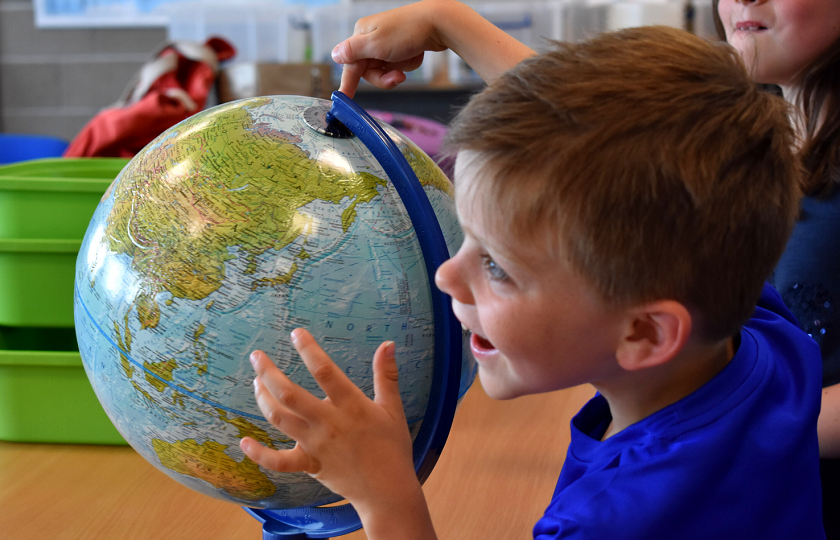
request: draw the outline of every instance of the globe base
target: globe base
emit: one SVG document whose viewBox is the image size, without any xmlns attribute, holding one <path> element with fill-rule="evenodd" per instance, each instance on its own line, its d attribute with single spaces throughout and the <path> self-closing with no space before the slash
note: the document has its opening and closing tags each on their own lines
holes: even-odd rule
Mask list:
<svg viewBox="0 0 840 540">
<path fill-rule="evenodd" d="M 299 508 L 287 510 L 267 510 L 242 507 L 250 514 L 263 524 L 263 540 L 289 540 L 328 539 L 334 536 L 341 536 L 362 528 L 361 519 L 350 504 L 345 504 L 340 506 Z"/>
</svg>

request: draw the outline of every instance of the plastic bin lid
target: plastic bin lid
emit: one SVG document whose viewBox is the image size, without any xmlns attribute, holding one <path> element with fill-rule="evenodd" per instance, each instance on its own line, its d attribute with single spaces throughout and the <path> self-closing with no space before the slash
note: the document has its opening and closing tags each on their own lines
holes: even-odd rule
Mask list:
<svg viewBox="0 0 840 540">
<path fill-rule="evenodd" d="M 0 177 L 10 176 L 17 177 L 49 178 L 110 179 L 114 179 L 130 160 L 126 158 L 43 158 L 0 166 Z"/>
</svg>

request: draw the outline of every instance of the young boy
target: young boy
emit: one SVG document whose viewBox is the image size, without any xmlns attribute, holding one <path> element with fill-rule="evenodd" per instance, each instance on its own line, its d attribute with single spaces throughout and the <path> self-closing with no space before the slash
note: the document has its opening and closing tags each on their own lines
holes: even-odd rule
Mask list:
<svg viewBox="0 0 840 540">
<path fill-rule="evenodd" d="M 534 538 L 615 539 L 823 539 L 816 430 L 821 378 L 818 348 L 794 323 L 775 291 L 762 285 L 783 249 L 798 210 L 798 175 L 784 103 L 755 89 L 735 52 L 677 30 L 656 27 L 627 30 L 531 57 L 520 48 L 524 60 L 506 73 L 489 74 L 492 84 L 473 99 L 452 124 L 448 142 L 457 155 L 455 180 L 458 215 L 465 232 L 464 245 L 436 274 L 437 285 L 452 297 L 456 316 L 472 331 L 471 346 L 485 392 L 501 400 L 590 383 L 600 392 L 573 418 L 570 448 L 552 500 L 534 530 Z M 291 383 L 262 352 L 252 353 L 257 401 L 268 420 L 299 443 L 293 450 L 275 452 L 246 437 L 241 444 L 246 454 L 265 468 L 309 473 L 354 504 L 370 539 L 436 538 L 422 491 L 414 474 L 410 440 L 400 402 L 392 341 L 381 345 L 374 357 L 375 399 L 371 401 L 349 382 L 305 330 L 292 332 L 296 349 L 329 398 L 322 401 Z M 356 64 L 358 74 L 370 72 L 381 82 L 402 66 L 380 55 Z M 455 4 L 435 1 L 435 9 Z"/>
</svg>

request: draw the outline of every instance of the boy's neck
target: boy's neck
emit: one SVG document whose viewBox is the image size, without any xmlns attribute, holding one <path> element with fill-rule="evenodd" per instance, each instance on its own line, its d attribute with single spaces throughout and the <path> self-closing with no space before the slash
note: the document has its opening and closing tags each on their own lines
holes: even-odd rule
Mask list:
<svg viewBox="0 0 840 540">
<path fill-rule="evenodd" d="M 724 369 L 734 356 L 737 346 L 734 337 L 714 344 L 700 347 L 687 347 L 679 356 L 662 366 L 634 372 L 625 372 L 626 376 L 617 381 L 606 383 L 592 383 L 609 404 L 612 420 L 601 440 L 604 440 L 633 424 L 689 395 L 704 385 Z"/>
</svg>

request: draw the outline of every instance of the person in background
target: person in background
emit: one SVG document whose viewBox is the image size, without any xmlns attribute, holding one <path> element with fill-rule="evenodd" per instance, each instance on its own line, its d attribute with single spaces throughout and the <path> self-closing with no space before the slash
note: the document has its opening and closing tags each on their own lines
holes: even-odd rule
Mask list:
<svg viewBox="0 0 840 540">
<path fill-rule="evenodd" d="M 805 169 L 801 212 L 788 245 L 775 270 L 772 281 L 804 330 L 820 345 L 823 362 L 823 384 L 822 409 L 818 424 L 821 460 L 824 518 L 828 538 L 840 539 L 840 409 L 840 188 L 840 57 L 840 4 L 835 0 L 714 0 L 717 32 L 740 53 L 755 81 L 778 87 L 785 99 L 795 107 L 797 112 L 793 117 L 798 137 L 796 146 Z"/>
<path fill-rule="evenodd" d="M 538 56 L 503 39 L 464 6 L 449 0 L 429 0 L 359 22 L 355 36 L 338 47 L 337 58 L 352 65 L 341 85 L 351 91 L 362 76 L 387 86 L 400 82 L 400 72 L 416 66 L 423 50 L 450 46 L 491 83 L 454 120 L 447 143 L 456 156 L 456 205 L 466 239 L 456 255 L 437 270 L 436 283 L 452 297 L 455 314 L 472 333 L 470 342 L 484 390 L 493 398 L 504 399 L 591 383 L 599 392 L 572 420 L 570 447 L 553 496 L 533 531 L 535 538 L 597 539 L 822 538 L 817 435 L 821 372 L 818 346 L 799 328 L 773 288 L 763 285 L 785 247 L 799 209 L 799 170 L 785 101 L 757 90 L 736 52 L 675 29 L 651 27 L 605 34 L 582 44 L 560 44 Z M 298 442 L 293 449 L 276 451 L 247 436 L 240 445 L 250 460 L 277 471 L 305 471 L 354 504 L 370 539 L 435 538 L 434 528 L 412 462 L 411 440 L 402 410 L 393 342 L 382 343 L 373 358 L 374 399 L 353 385 L 304 329 L 292 332 L 294 346 L 327 396 L 323 401 L 291 382 L 260 350 L 252 353 L 257 403 L 269 422 Z"/>
</svg>

